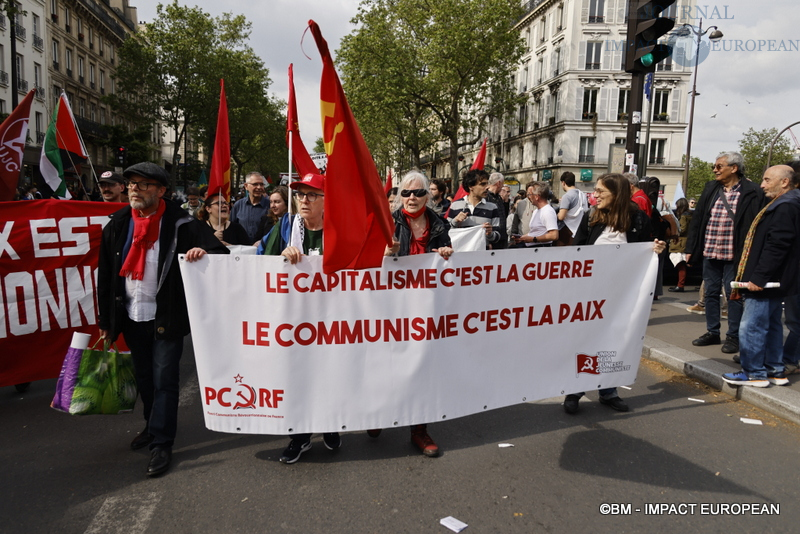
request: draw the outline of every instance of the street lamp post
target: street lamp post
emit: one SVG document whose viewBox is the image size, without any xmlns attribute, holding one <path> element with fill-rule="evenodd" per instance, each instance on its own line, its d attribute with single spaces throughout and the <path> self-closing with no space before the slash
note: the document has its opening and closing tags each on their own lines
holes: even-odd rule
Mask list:
<svg viewBox="0 0 800 534">
<path fill-rule="evenodd" d="M 702 29 L 702 19 L 700 19 L 699 26 L 696 30 L 691 24 L 683 24 L 682 29 L 690 30 L 697 38 L 697 48 L 695 54 L 695 65 L 692 90 L 691 93 L 691 102 L 685 163 L 683 179 L 683 186 L 684 194 L 688 193 L 688 186 L 689 172 L 691 160 L 691 151 L 694 111 L 695 109 L 695 99 L 698 94 L 696 89 L 699 61 L 701 40 L 710 30 L 714 30 L 709 37 L 712 40 L 717 40 L 723 37 L 722 32 L 718 30 L 717 26 L 712 26 L 704 31 Z"/>
</svg>

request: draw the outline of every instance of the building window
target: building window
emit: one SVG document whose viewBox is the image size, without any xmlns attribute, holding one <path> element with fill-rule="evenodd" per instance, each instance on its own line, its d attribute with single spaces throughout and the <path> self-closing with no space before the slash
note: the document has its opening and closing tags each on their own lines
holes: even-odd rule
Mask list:
<svg viewBox="0 0 800 534">
<path fill-rule="evenodd" d="M 588 88 L 584 89 L 583 102 L 583 107 L 582 120 L 594 120 L 597 116 L 597 99 L 599 90 L 596 88 Z"/>
<path fill-rule="evenodd" d="M 43 128 L 42 130 L 43 122 L 43 117 L 42 113 L 37 111 L 35 114 L 35 129 L 37 136 L 37 142 L 41 144 L 41 140 L 39 140 L 40 134 L 43 138 Z"/>
<path fill-rule="evenodd" d="M 94 122 L 96 122 L 97 118 L 96 117 L 96 104 L 92 103 L 90 103 L 90 120 Z"/>
<path fill-rule="evenodd" d="M 99 39 L 98 37 L 98 52 L 101 57 L 103 56 L 104 52 L 104 42 L 101 36 Z"/>
<path fill-rule="evenodd" d="M 550 119 L 551 124 L 555 123 L 557 119 L 559 103 L 559 95 L 558 90 L 552 93 L 551 101 L 552 99 L 552 113 Z"/>
<path fill-rule="evenodd" d="M 670 55 L 665 59 L 658 63 L 657 62 L 656 69 L 658 71 L 673 71 L 673 65 L 672 56 Z"/>
<path fill-rule="evenodd" d="M 653 108 L 653 115 L 652 117 L 653 121 L 668 122 L 669 117 L 668 112 L 668 104 L 670 92 L 669 90 L 656 90 L 653 99 L 652 110 Z"/>
<path fill-rule="evenodd" d="M 554 50 L 553 65 L 553 77 L 558 76 L 560 72 L 561 56 L 561 48 L 559 47 Z"/>
<path fill-rule="evenodd" d="M 594 163 L 595 154 L 594 150 L 595 142 L 595 137 L 581 137 L 580 142 L 579 163 Z"/>
<path fill-rule="evenodd" d="M 99 86 L 101 94 L 105 94 L 105 71 L 101 69 L 99 72 Z"/>
<path fill-rule="evenodd" d="M 628 118 L 629 109 L 630 105 L 630 89 L 620 89 L 619 92 L 618 111 L 618 115 L 617 120 L 622 121 L 626 121 Z"/>
<path fill-rule="evenodd" d="M 546 17 L 543 17 L 540 21 L 540 42 L 544 42 L 546 39 Z"/>
<path fill-rule="evenodd" d="M 70 9 L 66 7 L 65 8 L 65 30 L 68 34 L 71 30 L 71 16 Z"/>
<path fill-rule="evenodd" d="M 615 138 L 615 144 L 620 145 L 626 145 L 626 138 L 622 137 L 620 138 Z"/>
<path fill-rule="evenodd" d="M 665 151 L 666 139 L 653 139 L 650 141 L 649 164 L 654 164 L 661 165 L 665 164 L 665 157 L 664 155 Z"/>
<path fill-rule="evenodd" d="M 105 125 L 106 121 L 105 116 L 105 108 L 101 107 L 100 110 L 100 123 L 101 125 Z"/>
<path fill-rule="evenodd" d="M 602 43 L 598 42 L 588 42 L 586 49 L 586 61 L 585 70 L 599 70 L 601 67 L 601 59 Z"/>
<path fill-rule="evenodd" d="M 111 63 L 114 64 L 115 58 L 115 49 L 114 44 L 110 43 L 109 44 L 109 58 Z"/>
<path fill-rule="evenodd" d="M 32 15 L 32 26 L 33 36 L 35 37 L 39 37 L 41 36 L 40 27 L 40 17 L 36 15 Z"/>
<path fill-rule="evenodd" d="M 50 11 L 51 15 L 55 15 L 56 17 L 57 22 L 58 6 L 57 0 L 51 0 L 50 5 Z"/>
<path fill-rule="evenodd" d="M 65 56 L 66 68 L 67 75 L 72 78 L 72 50 L 68 48 L 67 47 Z"/>
<path fill-rule="evenodd" d="M 557 9 L 558 30 L 562 30 L 564 27 L 564 5 L 560 4 Z"/>
<path fill-rule="evenodd" d="M 589 5 L 589 16 L 588 23 L 600 23 L 604 22 L 604 0 L 590 0 Z"/>
<path fill-rule="evenodd" d="M 545 58 L 541 57 L 538 59 L 537 68 L 537 85 L 542 83 L 543 82 L 544 70 L 544 59 Z"/>
<path fill-rule="evenodd" d="M 93 50 L 94 44 L 94 36 L 93 27 L 90 26 L 88 29 L 88 42 L 89 48 Z"/>
<path fill-rule="evenodd" d="M 24 64 L 24 59 L 21 54 L 17 54 L 16 59 L 16 65 L 18 80 L 19 88 L 28 83 L 25 81 Z"/>
<path fill-rule="evenodd" d="M 76 18 L 76 28 L 78 36 L 78 37 L 81 41 L 83 38 L 83 28 L 82 19 L 80 18 Z"/>
<path fill-rule="evenodd" d="M 80 117 L 85 117 L 86 115 L 86 100 L 82 98 L 79 101 L 79 113 L 78 113 Z"/>
<path fill-rule="evenodd" d="M 34 63 L 34 84 L 36 88 L 38 88 L 42 87 L 42 82 L 41 67 L 38 63 Z"/>
<path fill-rule="evenodd" d="M 52 46 L 53 67 L 55 70 L 59 70 L 59 42 L 53 39 Z"/>
<path fill-rule="evenodd" d="M 84 58 L 82 57 L 78 57 L 78 71 L 79 81 L 80 83 L 84 83 L 85 78 L 84 65 Z"/>
<path fill-rule="evenodd" d="M 95 81 L 96 83 L 95 74 L 95 65 L 91 64 L 90 63 L 89 70 L 89 76 L 90 86 L 93 90 L 95 87 Z"/>
</svg>

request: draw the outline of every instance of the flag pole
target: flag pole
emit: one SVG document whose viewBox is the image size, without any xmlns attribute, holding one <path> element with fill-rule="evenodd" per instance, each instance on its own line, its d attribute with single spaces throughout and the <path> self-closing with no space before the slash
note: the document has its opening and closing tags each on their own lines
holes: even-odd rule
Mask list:
<svg viewBox="0 0 800 534">
<path fill-rule="evenodd" d="M 292 210 L 293 198 L 291 185 L 292 181 L 292 164 L 293 142 L 293 134 L 294 132 L 290 130 L 289 135 L 288 160 L 288 212 L 291 218 L 292 214 L 293 216 Z"/>
</svg>

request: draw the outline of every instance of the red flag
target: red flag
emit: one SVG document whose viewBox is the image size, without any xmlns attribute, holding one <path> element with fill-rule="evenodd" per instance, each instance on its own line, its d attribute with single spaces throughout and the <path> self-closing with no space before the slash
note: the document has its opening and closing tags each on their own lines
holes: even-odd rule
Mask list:
<svg viewBox="0 0 800 534">
<path fill-rule="evenodd" d="M 393 186 L 392 183 L 393 182 L 391 170 L 390 168 L 384 187 L 384 194 L 387 195 Z"/>
<path fill-rule="evenodd" d="M 220 81 L 221 90 L 215 141 L 207 196 L 212 196 L 221 194 L 228 202 L 230 198 L 230 173 L 231 169 L 230 160 L 230 138 L 227 105 L 223 78 Z"/>
<path fill-rule="evenodd" d="M 486 155 L 487 143 L 487 138 L 485 138 L 477 156 L 476 159 L 471 167 L 471 170 L 483 170 L 484 168 Z"/>
<path fill-rule="evenodd" d="M 310 156 L 300 137 L 298 116 L 296 103 L 295 90 L 293 79 L 293 66 L 291 63 L 288 68 L 289 88 L 289 93 L 287 111 L 287 128 L 286 139 L 287 147 L 291 147 L 292 155 L 291 153 L 292 162 L 300 177 L 310 173 L 318 175 L 319 171 Z M 292 143 L 289 142 L 292 135 Z"/>
<path fill-rule="evenodd" d="M 309 25 L 323 60 L 320 94 L 322 115 L 323 139 L 328 157 L 324 202 L 324 243 L 323 272 L 330 273 L 343 269 L 355 269 L 381 267 L 385 245 L 391 246 L 394 232 L 394 225 L 375 164 L 349 106 L 333 64 L 328 47 L 317 24 L 311 19 Z"/>
<path fill-rule="evenodd" d="M 0 201 L 12 201 L 15 195 L 21 171 L 27 135 L 31 104 L 36 90 L 31 90 L 25 98 L 12 112 L 0 126 L 0 160 L 2 164 L 0 168 Z"/>
</svg>

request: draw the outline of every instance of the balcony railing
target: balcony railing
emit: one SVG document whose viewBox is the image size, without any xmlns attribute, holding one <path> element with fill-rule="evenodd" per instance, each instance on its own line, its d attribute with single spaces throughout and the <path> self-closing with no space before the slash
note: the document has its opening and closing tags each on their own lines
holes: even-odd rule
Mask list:
<svg viewBox="0 0 800 534">
<path fill-rule="evenodd" d="M 583 155 L 579 155 L 579 163 L 594 163 L 595 156 L 592 154 L 581 154 Z"/>
<path fill-rule="evenodd" d="M 551 156 L 547 158 L 548 162 L 548 165 L 552 165 L 554 161 L 554 158 L 555 157 Z"/>
<path fill-rule="evenodd" d="M 668 64 L 658 63 L 656 69 L 658 71 L 671 71 L 673 70 L 673 66 L 672 64 Z"/>
<path fill-rule="evenodd" d="M 15 28 L 15 34 L 17 38 L 18 39 L 22 41 L 26 41 L 26 29 L 25 27 L 20 25 L 16 25 Z"/>
<path fill-rule="evenodd" d="M 73 76 L 73 72 L 71 68 L 67 68 L 66 71 L 67 76 L 70 78 L 74 77 Z"/>
<path fill-rule="evenodd" d="M 108 134 L 107 130 L 97 122 L 86 119 L 80 116 L 76 116 L 75 118 L 80 131 L 85 134 L 89 134 L 96 137 L 107 138 Z"/>
<path fill-rule="evenodd" d="M 6 87 L 8 86 L 9 77 L 8 73 L 4 71 L 0 71 L 0 85 Z"/>
<path fill-rule="evenodd" d="M 53 69 L 57 71 L 61 70 L 60 69 L 60 65 L 58 61 L 54 60 L 53 63 Z"/>
<path fill-rule="evenodd" d="M 554 117 L 550 117 L 548 120 L 548 124 L 550 125 L 554 125 L 556 121 L 556 118 Z"/>
<path fill-rule="evenodd" d="M 44 101 L 45 97 L 45 90 L 42 86 L 35 85 L 34 87 L 36 91 L 35 96 L 35 98 L 41 101 Z"/>
<path fill-rule="evenodd" d="M 57 13 L 51 13 L 51 18 L 52 22 L 57 23 L 58 23 L 59 18 Z"/>
<path fill-rule="evenodd" d="M 595 120 L 597 117 L 597 113 L 595 112 L 583 112 L 582 116 L 582 120 L 587 121 Z"/>
<path fill-rule="evenodd" d="M 23 93 L 27 93 L 28 91 L 28 80 L 18 79 L 17 82 L 17 88 L 18 92 Z"/>
<path fill-rule="evenodd" d="M 83 77 L 82 75 L 78 77 L 79 83 L 84 84 L 84 75 Z"/>
<path fill-rule="evenodd" d="M 587 61 L 586 66 L 586 70 L 600 70 L 601 68 L 601 64 L 599 63 L 588 63 Z"/>
<path fill-rule="evenodd" d="M 590 23 L 603 23 L 604 21 L 604 16 L 602 15 L 590 15 L 588 21 Z"/>
<path fill-rule="evenodd" d="M 665 113 L 661 114 L 657 114 L 653 116 L 653 121 L 658 122 L 669 122 L 669 115 Z"/>
<path fill-rule="evenodd" d="M 90 87 L 91 89 L 95 89 L 95 82 L 90 82 Z"/>
<path fill-rule="evenodd" d="M 40 145 L 44 142 L 45 136 L 45 132 L 41 132 L 37 131 L 36 134 L 37 144 Z"/>
<path fill-rule="evenodd" d="M 44 48 L 43 43 L 43 38 L 39 36 L 34 34 L 33 37 L 33 44 L 34 48 L 39 49 L 37 50 L 43 51 Z"/>
<path fill-rule="evenodd" d="M 627 121 L 628 119 L 628 113 L 624 112 L 619 112 L 618 115 L 618 121 Z"/>
<path fill-rule="evenodd" d="M 661 156 L 663 157 L 650 157 L 649 160 L 649 164 L 654 165 L 652 164 L 661 165 L 665 164 L 665 157 Z"/>
</svg>

